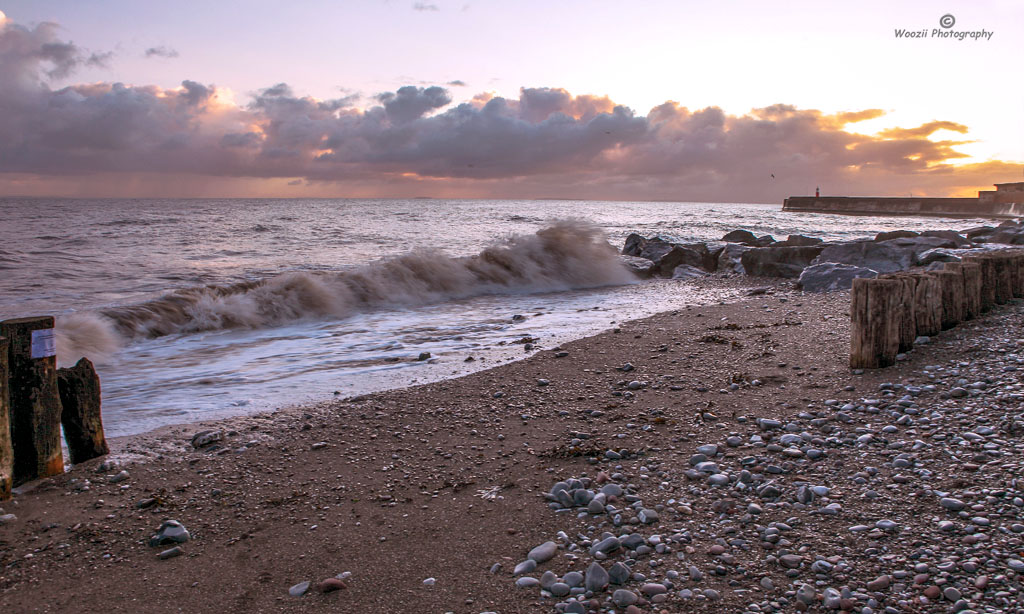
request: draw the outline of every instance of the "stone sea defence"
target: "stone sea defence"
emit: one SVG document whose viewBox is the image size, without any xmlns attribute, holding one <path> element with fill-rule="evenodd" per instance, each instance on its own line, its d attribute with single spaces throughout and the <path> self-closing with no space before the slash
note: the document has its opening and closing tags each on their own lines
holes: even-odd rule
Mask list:
<svg viewBox="0 0 1024 614">
<path fill-rule="evenodd" d="M 782 211 L 842 214 L 846 215 L 899 216 L 915 215 L 945 217 L 967 217 L 1013 218 L 1024 215 L 1024 182 L 995 184 L 996 190 L 979 191 L 977 198 L 962 198 L 843 196 L 795 196 L 785 199 Z"/>
<path fill-rule="evenodd" d="M 946 269 L 946 263 L 959 263 L 973 255 L 1024 244 L 1024 223 L 1007 219 L 997 226 L 980 226 L 959 233 L 951 230 L 882 232 L 870 239 L 841 242 L 825 242 L 819 238 L 793 235 L 780 242 L 769 235 L 758 237 L 746 230 L 735 230 L 723 236 L 721 241 L 706 244 L 690 242 L 663 235 L 645 237 L 634 233 L 627 237 L 620 258 L 625 267 L 639 277 L 688 278 L 712 274 L 742 274 L 750 276 L 796 279 L 799 289 L 811 292 L 823 292 L 850 288 L 855 278 L 869 278 L 911 270 L 940 271 Z"/>
</svg>

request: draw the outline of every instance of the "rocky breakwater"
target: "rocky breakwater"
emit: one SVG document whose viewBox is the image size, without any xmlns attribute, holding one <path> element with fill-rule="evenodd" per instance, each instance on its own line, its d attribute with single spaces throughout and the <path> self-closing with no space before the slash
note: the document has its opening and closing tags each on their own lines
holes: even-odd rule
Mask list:
<svg viewBox="0 0 1024 614">
<path fill-rule="evenodd" d="M 881 232 L 872 239 L 843 242 L 826 242 L 819 238 L 793 234 L 780 241 L 769 235 L 759 237 L 743 229 L 728 232 L 719 242 L 705 243 L 685 242 L 664 234 L 648 238 L 634 233 L 627 237 L 621 255 L 622 263 L 639 277 L 684 278 L 715 274 L 796 279 L 798 288 L 812 292 L 823 292 L 850 288 L 854 279 L 918 268 L 941 270 L 945 262 L 959 262 L 964 253 L 974 250 L 1024 245 L 1024 222 L 1008 220 L 997 226 L 983 226 L 960 232 L 950 230 Z"/>
</svg>

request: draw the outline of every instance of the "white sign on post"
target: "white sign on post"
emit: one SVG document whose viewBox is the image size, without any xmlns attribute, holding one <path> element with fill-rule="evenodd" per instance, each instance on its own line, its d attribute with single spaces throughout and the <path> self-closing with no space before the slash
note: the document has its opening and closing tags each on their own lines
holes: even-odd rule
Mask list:
<svg viewBox="0 0 1024 614">
<path fill-rule="evenodd" d="M 50 357 L 56 355 L 56 342 L 54 329 L 42 329 L 32 331 L 31 346 L 31 358 L 34 359 Z"/>
</svg>

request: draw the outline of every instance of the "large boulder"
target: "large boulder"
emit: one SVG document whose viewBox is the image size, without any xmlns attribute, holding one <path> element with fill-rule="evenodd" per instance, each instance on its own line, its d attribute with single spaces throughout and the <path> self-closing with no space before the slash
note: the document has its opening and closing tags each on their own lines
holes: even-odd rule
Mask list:
<svg viewBox="0 0 1024 614">
<path fill-rule="evenodd" d="M 722 250 L 718 257 L 717 268 L 718 271 L 728 273 L 735 273 L 744 274 L 745 271 L 741 262 L 742 254 L 754 248 L 748 246 L 737 244 L 728 244 Z"/>
<path fill-rule="evenodd" d="M 934 248 L 916 255 L 915 264 L 918 266 L 927 266 L 933 263 L 957 262 L 962 261 L 960 257 L 943 248 Z"/>
<path fill-rule="evenodd" d="M 619 259 L 623 266 L 638 277 L 646 279 L 654 275 L 656 267 L 655 263 L 647 259 L 634 256 L 620 255 Z"/>
<path fill-rule="evenodd" d="M 996 231 L 995 227 L 987 226 L 982 226 L 969 229 L 963 232 L 965 237 L 973 242 L 983 242 L 983 240 Z M 983 239 L 980 241 L 977 239 Z"/>
<path fill-rule="evenodd" d="M 658 236 L 650 238 L 645 238 L 634 233 L 628 236 L 623 249 L 623 255 L 642 258 L 652 261 L 655 266 L 653 270 L 654 274 L 666 277 L 670 277 L 677 266 L 686 265 L 702 268 L 708 271 L 714 271 L 717 267 L 717 259 L 711 255 L 706 245 L 701 243 L 679 243 L 670 237 Z"/>
<path fill-rule="evenodd" d="M 672 279 L 689 279 L 703 277 L 709 274 L 705 270 L 689 265 L 684 265 L 676 266 L 671 275 Z"/>
<path fill-rule="evenodd" d="M 621 254 L 626 256 L 639 257 L 640 253 L 647 241 L 642 235 L 635 233 L 631 233 L 626 239 Z"/>
<path fill-rule="evenodd" d="M 757 241 L 757 237 L 749 231 L 741 229 L 737 229 L 728 233 L 722 237 L 721 241 L 733 243 L 737 243 L 749 245 L 754 245 Z"/>
<path fill-rule="evenodd" d="M 950 230 L 932 230 L 922 232 L 919 236 L 928 237 L 937 237 L 947 239 L 956 243 L 957 247 L 963 247 L 971 244 L 971 242 L 966 238 L 957 232 Z"/>
<path fill-rule="evenodd" d="M 1007 226 L 999 229 L 986 238 L 988 243 L 995 243 L 1013 245 L 1024 245 L 1024 228 L 1013 226 Z"/>
<path fill-rule="evenodd" d="M 911 238 L 919 236 L 917 232 L 906 230 L 897 230 L 893 231 L 884 231 L 877 234 L 874 239 L 876 242 L 902 238 Z"/>
<path fill-rule="evenodd" d="M 850 289 L 855 278 L 873 278 L 878 276 L 878 272 L 871 269 L 844 264 L 827 262 L 809 266 L 801 273 L 797 284 L 799 288 L 807 292 L 827 292 Z"/>
<path fill-rule="evenodd" d="M 740 261 L 747 275 L 756 276 L 792 278 L 798 277 L 804 268 L 810 264 L 822 251 L 822 246 L 806 246 L 804 247 L 775 247 L 753 248 L 748 250 L 741 255 Z"/>
<path fill-rule="evenodd" d="M 846 264 L 869 269 L 882 273 L 895 272 L 910 268 L 914 261 L 914 250 L 896 245 L 891 241 L 876 242 L 869 240 L 835 244 L 825 246 L 813 264 L 828 263 Z"/>
<path fill-rule="evenodd" d="M 789 235 L 785 241 L 778 242 L 773 245 L 774 247 L 793 246 L 812 246 L 822 244 L 823 240 L 819 238 L 795 234 L 797 235 Z"/>
</svg>

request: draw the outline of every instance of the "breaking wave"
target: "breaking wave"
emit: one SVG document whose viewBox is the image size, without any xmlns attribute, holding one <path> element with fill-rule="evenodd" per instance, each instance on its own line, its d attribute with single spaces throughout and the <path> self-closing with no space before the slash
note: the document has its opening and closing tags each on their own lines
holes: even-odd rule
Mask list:
<svg viewBox="0 0 1024 614">
<path fill-rule="evenodd" d="M 289 272 L 257 281 L 181 289 L 149 302 L 62 317 L 58 322 L 58 347 L 63 361 L 82 355 L 108 355 L 120 345 L 137 338 L 232 328 L 254 328 L 274 326 L 311 318 L 341 318 L 361 311 L 400 306 L 413 306 L 490 294 L 546 292 L 630 283 L 636 279 L 620 265 L 616 250 L 608 243 L 601 228 L 580 220 L 561 220 L 530 235 L 516 235 L 468 257 L 451 257 L 438 250 L 421 250 L 341 272 Z"/>
</svg>

